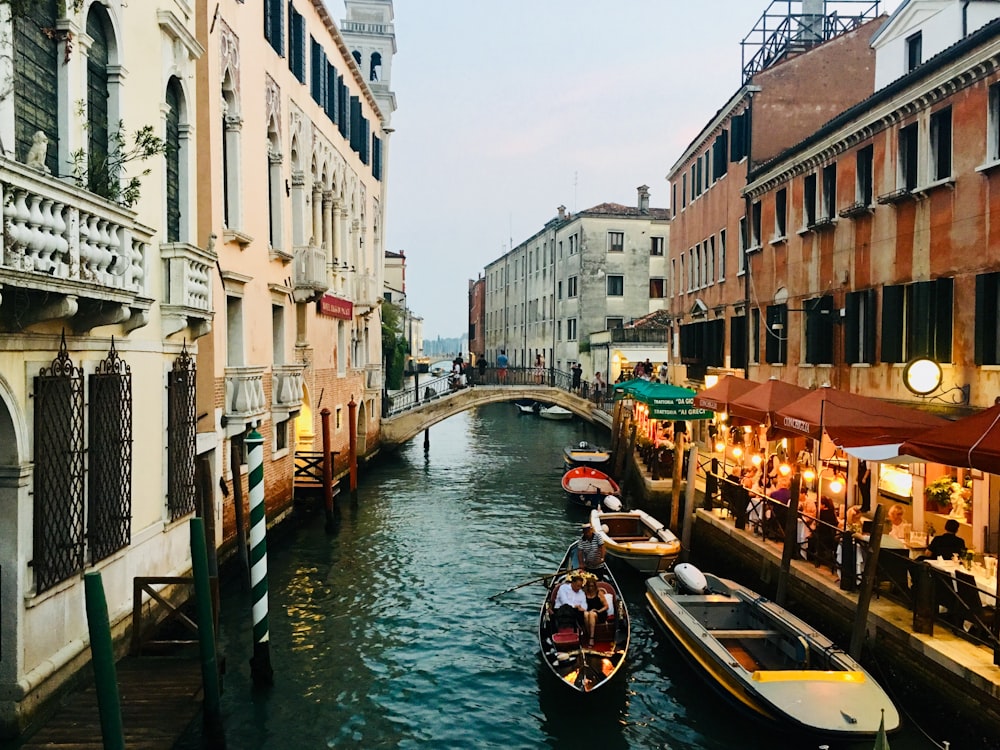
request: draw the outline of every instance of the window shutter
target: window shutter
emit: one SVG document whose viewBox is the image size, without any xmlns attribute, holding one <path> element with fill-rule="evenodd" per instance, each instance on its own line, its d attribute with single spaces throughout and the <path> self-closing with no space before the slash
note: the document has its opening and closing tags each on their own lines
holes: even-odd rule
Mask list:
<svg viewBox="0 0 1000 750">
<path fill-rule="evenodd" d="M 58 13 L 56 0 L 39 0 L 26 4 L 13 18 L 13 79 L 18 83 L 13 88 L 16 155 L 23 163 L 33 143 L 34 133 L 43 131 L 49 140 L 45 163 L 53 176 L 59 176 L 59 141 L 57 81 L 60 64 L 57 42 L 47 37 L 42 29 L 54 29 Z"/>
<path fill-rule="evenodd" d="M 861 338 L 860 323 L 861 325 L 860 308 L 863 302 L 863 292 L 852 292 L 847 295 L 845 305 L 845 363 L 854 364 L 864 361 L 860 350 Z"/>
<path fill-rule="evenodd" d="M 349 141 L 351 149 L 360 154 L 359 139 L 361 135 L 361 107 L 359 98 L 352 96 L 350 99 L 350 114 L 351 112 L 350 125 Z"/>
<path fill-rule="evenodd" d="M 928 284 L 933 284 L 932 291 L 934 299 L 934 308 L 935 318 L 933 322 L 933 353 L 937 361 L 944 363 L 952 362 L 952 323 L 953 301 L 953 278 L 942 278 Z"/>
<path fill-rule="evenodd" d="M 747 365 L 746 348 L 747 340 L 747 328 L 746 330 L 747 318 L 744 316 L 730 318 L 730 358 L 732 366 L 739 369 L 746 369 Z"/>
<path fill-rule="evenodd" d="M 976 275 L 975 327 L 975 365 L 996 364 L 997 360 L 996 332 L 997 308 L 997 280 L 1000 274 L 994 273 Z"/>
<path fill-rule="evenodd" d="M 746 113 L 731 118 L 731 139 L 730 160 L 734 162 L 740 161 L 746 155 L 746 139 L 747 135 L 746 131 L 747 121 Z"/>
<path fill-rule="evenodd" d="M 720 318 L 708 322 L 706 326 L 707 331 L 706 362 L 707 366 L 724 367 L 725 328 L 725 320 Z"/>
<path fill-rule="evenodd" d="M 904 286 L 887 286 L 882 289 L 882 326 L 881 359 L 882 363 L 899 363 L 903 361 L 903 343 L 902 339 L 903 327 L 903 310 Z"/>
</svg>

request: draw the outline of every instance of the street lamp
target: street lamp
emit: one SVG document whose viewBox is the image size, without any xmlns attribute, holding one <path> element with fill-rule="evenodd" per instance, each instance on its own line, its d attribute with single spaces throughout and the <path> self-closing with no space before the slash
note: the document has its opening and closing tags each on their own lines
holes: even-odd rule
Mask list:
<svg viewBox="0 0 1000 750">
<path fill-rule="evenodd" d="M 941 364 L 931 357 L 919 357 L 909 361 L 904 368 L 902 376 L 904 386 L 912 393 L 922 398 L 927 398 L 956 404 L 967 405 L 970 400 L 970 385 L 956 385 L 942 391 L 943 371 Z M 950 394 L 950 398 L 944 398 Z"/>
</svg>

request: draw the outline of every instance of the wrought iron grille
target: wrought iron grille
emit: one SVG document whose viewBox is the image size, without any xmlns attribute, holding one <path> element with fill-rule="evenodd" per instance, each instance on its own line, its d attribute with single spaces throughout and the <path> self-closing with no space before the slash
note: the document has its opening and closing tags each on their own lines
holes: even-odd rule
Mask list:
<svg viewBox="0 0 1000 750">
<path fill-rule="evenodd" d="M 34 558 L 32 562 L 35 575 L 36 592 L 40 593 L 82 570 L 84 557 L 84 503 L 83 378 L 81 368 L 75 367 L 69 357 L 64 336 L 58 354 L 49 367 L 41 369 L 39 375 L 34 378 Z"/>
<path fill-rule="evenodd" d="M 106 359 L 99 363 L 94 374 L 89 377 L 89 436 L 88 514 L 87 519 L 89 549 L 92 561 L 102 560 L 130 543 L 131 517 L 132 451 L 132 379 L 129 365 L 119 357 L 112 338 L 111 348 Z"/>
<path fill-rule="evenodd" d="M 171 520 L 175 520 L 196 510 L 195 478 L 196 430 L 195 399 L 196 395 L 196 369 L 194 360 L 189 356 L 185 345 L 181 353 L 175 361 L 168 377 L 168 432 L 167 436 L 168 466 L 168 508 Z"/>
</svg>

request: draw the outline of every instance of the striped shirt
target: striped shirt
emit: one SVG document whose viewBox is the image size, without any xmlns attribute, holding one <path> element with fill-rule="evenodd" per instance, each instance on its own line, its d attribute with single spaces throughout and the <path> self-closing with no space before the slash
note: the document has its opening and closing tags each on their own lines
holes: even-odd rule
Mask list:
<svg viewBox="0 0 1000 750">
<path fill-rule="evenodd" d="M 589 538 L 581 538 L 578 544 L 578 556 L 584 568 L 595 568 L 600 566 L 603 561 L 602 548 L 604 541 L 604 535 L 600 532 L 596 532 Z"/>
</svg>

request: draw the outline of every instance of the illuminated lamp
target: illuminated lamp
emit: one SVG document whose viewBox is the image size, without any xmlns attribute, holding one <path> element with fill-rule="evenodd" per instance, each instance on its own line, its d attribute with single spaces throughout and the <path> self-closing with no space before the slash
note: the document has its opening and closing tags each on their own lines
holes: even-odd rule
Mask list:
<svg viewBox="0 0 1000 750">
<path fill-rule="evenodd" d="M 791 471 L 791 467 L 786 463 L 781 463 L 778 468 L 779 473 L 783 476 L 788 476 Z"/>
<path fill-rule="evenodd" d="M 931 358 L 922 357 L 912 360 L 905 366 L 902 375 L 904 385 L 911 392 L 919 396 L 927 396 L 940 388 L 943 377 L 943 372 L 939 363 Z"/>
<path fill-rule="evenodd" d="M 751 458 L 751 462 L 755 467 L 759 467 L 763 460 L 760 454 L 754 454 Z"/>
<path fill-rule="evenodd" d="M 844 488 L 844 483 L 842 479 L 839 474 L 835 474 L 835 475 L 830 481 L 828 485 L 828 489 L 833 493 L 840 493 Z"/>
<path fill-rule="evenodd" d="M 725 443 L 721 441 L 717 441 L 715 445 L 715 451 L 720 453 L 724 451 L 725 449 Z"/>
<path fill-rule="evenodd" d="M 815 471 L 811 468 L 805 468 L 802 473 L 802 478 L 809 482 L 813 481 L 815 479 L 816 475 Z"/>
<path fill-rule="evenodd" d="M 717 375 L 710 375 L 706 374 L 704 380 L 706 389 L 715 386 L 718 382 L 719 379 Z"/>
<path fill-rule="evenodd" d="M 734 457 L 739 458 L 743 455 L 743 449 L 739 446 L 738 445 L 733 447 L 733 453 Z"/>
</svg>

